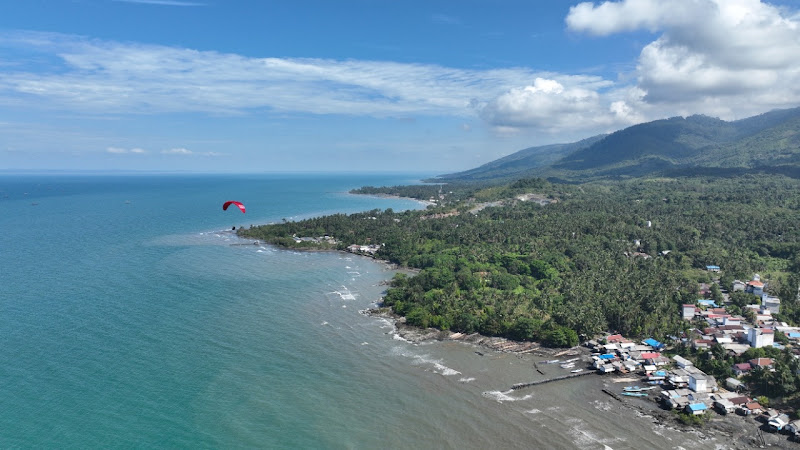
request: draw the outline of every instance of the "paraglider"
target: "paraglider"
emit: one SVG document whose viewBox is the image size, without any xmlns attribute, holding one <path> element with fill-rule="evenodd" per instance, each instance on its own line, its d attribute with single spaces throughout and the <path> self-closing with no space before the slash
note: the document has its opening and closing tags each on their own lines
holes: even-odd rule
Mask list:
<svg viewBox="0 0 800 450">
<path fill-rule="evenodd" d="M 245 213 L 245 205 L 240 202 L 236 201 L 226 201 L 223 205 L 223 210 L 227 210 L 230 205 L 232 204 L 236 206 L 240 209 L 242 213 Z"/>
</svg>

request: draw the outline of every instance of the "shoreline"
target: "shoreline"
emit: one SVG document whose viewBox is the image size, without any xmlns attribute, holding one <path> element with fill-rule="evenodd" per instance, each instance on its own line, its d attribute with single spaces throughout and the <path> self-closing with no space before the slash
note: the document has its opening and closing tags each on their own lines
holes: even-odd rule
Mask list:
<svg viewBox="0 0 800 450">
<path fill-rule="evenodd" d="M 581 377 L 583 383 L 590 384 L 593 392 L 586 397 L 619 406 L 619 414 L 630 420 L 651 422 L 653 427 L 660 427 L 671 433 L 694 433 L 698 446 L 713 440 L 720 449 L 719 443 L 724 442 L 726 448 L 740 450 L 761 446 L 759 434 L 760 422 L 751 417 L 744 417 L 733 414 L 724 416 L 712 412 L 708 421 L 702 426 L 685 425 L 679 422 L 675 413 L 664 409 L 651 397 L 614 399 L 601 392 L 605 389 L 620 389 L 618 383 L 636 382 L 617 375 L 596 375 Z M 534 357 L 549 358 L 564 356 L 589 355 L 588 349 L 580 346 L 569 348 L 547 348 L 536 342 L 520 342 L 500 337 L 488 337 L 477 333 L 467 334 L 431 328 L 424 329 L 406 324 L 405 317 L 398 315 L 381 303 L 385 290 L 379 299 L 374 302 L 376 306 L 359 311 L 366 316 L 391 320 L 397 336 L 409 343 L 415 345 L 433 341 L 440 342 L 461 342 L 481 349 L 475 352 L 482 356 L 481 351 L 512 354 L 520 358 Z M 286 247 L 257 240 L 243 245 L 260 244 L 283 250 L 309 252 L 338 252 L 367 258 L 382 265 L 387 270 L 413 274 L 419 270 L 400 266 L 387 260 L 379 259 L 372 255 L 351 252 L 333 248 L 300 248 Z M 796 448 L 795 444 L 781 433 L 762 433 L 767 446 L 778 448 Z M 371 197 L 409 199 L 386 194 L 369 195 Z M 378 283 L 385 286 L 390 283 L 391 277 Z M 410 199 L 424 204 L 433 203 Z M 573 380 L 564 380 L 559 383 L 569 383 Z"/>
<path fill-rule="evenodd" d="M 423 209 L 427 208 L 429 206 L 433 206 L 437 204 L 431 201 L 418 199 L 410 197 L 406 197 L 397 195 L 389 194 L 364 194 L 348 192 L 351 195 L 372 197 L 386 199 L 409 200 L 416 202 L 425 206 Z"/>
<path fill-rule="evenodd" d="M 698 445 L 710 444 L 714 441 L 715 448 L 724 448 L 740 450 L 762 447 L 760 435 L 769 447 L 784 449 L 797 448 L 784 434 L 760 432 L 762 423 L 754 417 L 745 417 L 734 414 L 720 415 L 715 412 L 710 412 L 709 420 L 701 427 L 679 423 L 676 412 L 662 408 L 656 398 L 612 397 L 603 391 L 619 390 L 623 383 L 636 384 L 640 379 L 638 375 L 608 374 L 591 374 L 581 378 L 580 384 L 590 385 L 586 398 L 608 404 L 627 420 L 650 421 L 653 427 L 674 434 L 694 434 Z M 359 311 L 366 316 L 390 320 L 394 326 L 396 334 L 413 346 L 429 342 L 459 342 L 478 348 L 475 352 L 484 357 L 482 351 L 500 354 L 513 354 L 520 358 L 550 358 L 562 356 L 588 356 L 589 352 L 585 347 L 559 348 L 548 348 L 534 342 L 517 342 L 504 338 L 483 336 L 477 333 L 466 334 L 429 328 L 423 329 L 405 324 L 405 318 L 394 313 L 388 307 L 381 307 L 379 302 L 377 307 Z M 567 384 L 575 381 L 567 379 L 557 382 Z M 524 387 L 519 390 L 532 391 L 535 387 Z"/>
</svg>

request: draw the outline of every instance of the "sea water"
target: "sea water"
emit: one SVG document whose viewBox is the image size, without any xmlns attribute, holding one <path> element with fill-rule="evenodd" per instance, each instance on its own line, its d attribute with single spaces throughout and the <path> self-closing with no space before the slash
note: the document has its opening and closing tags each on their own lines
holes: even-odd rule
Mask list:
<svg viewBox="0 0 800 450">
<path fill-rule="evenodd" d="M 391 322 L 359 312 L 376 304 L 394 272 L 379 262 L 346 253 L 289 251 L 238 239 L 230 228 L 336 213 L 391 208 L 398 210 L 423 207 L 415 201 L 350 195 L 348 189 L 365 185 L 411 184 L 420 175 L 157 175 L 0 175 L 0 447 L 45 448 L 618 448 L 706 448 L 712 443 L 654 428 L 648 417 L 633 422 L 589 377 L 512 392 L 509 386 L 535 378 L 533 357 L 491 352 L 458 342 L 409 343 L 398 337 Z M 242 200 L 248 212 L 220 209 L 225 200 Z M 558 366 L 539 366 L 552 375 L 560 375 Z"/>
</svg>

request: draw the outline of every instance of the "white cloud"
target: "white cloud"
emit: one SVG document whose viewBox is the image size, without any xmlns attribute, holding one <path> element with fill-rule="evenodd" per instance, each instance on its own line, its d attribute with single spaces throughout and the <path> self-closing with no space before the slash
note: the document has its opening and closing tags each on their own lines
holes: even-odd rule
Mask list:
<svg viewBox="0 0 800 450">
<path fill-rule="evenodd" d="M 523 67 L 483 70 L 460 69 L 428 64 L 301 58 L 256 58 L 233 54 L 172 47 L 97 40 L 70 35 L 32 32 L 0 32 L 0 49 L 11 48 L 7 55 L 21 55 L 0 67 L 0 107 L 41 108 L 95 115 L 148 115 L 185 112 L 210 115 L 279 114 L 332 114 L 406 119 L 424 115 L 454 117 L 468 121 L 480 117 L 498 134 L 512 134 L 524 130 L 554 136 L 610 131 L 638 122 L 680 114 L 703 113 L 732 119 L 800 103 L 800 18 L 789 11 L 755 0 L 623 0 L 575 5 L 565 19 L 569 30 L 597 36 L 640 30 L 658 33 L 656 39 L 642 48 L 634 73 L 621 73 L 615 81 L 598 76 L 538 71 Z M 218 156 L 172 148 L 161 153 Z"/>
<path fill-rule="evenodd" d="M 645 93 L 643 100 L 646 105 L 662 111 L 684 110 L 707 113 L 727 118 L 752 114 L 780 107 L 796 106 L 800 101 L 800 22 L 794 13 L 757 0 L 673 0 L 666 2 L 651 0 L 625 0 L 617 2 L 582 3 L 572 8 L 566 20 L 569 29 L 600 35 L 643 29 L 662 34 L 642 49 L 636 71 L 638 88 Z"/>
<path fill-rule="evenodd" d="M 108 147 L 106 150 L 107 153 L 116 154 L 145 154 L 148 152 L 145 150 L 140 148 L 136 148 L 128 149 L 117 147 Z"/>
<path fill-rule="evenodd" d="M 601 94 L 602 88 L 611 84 L 602 80 L 582 77 L 562 77 L 560 81 L 554 79 L 536 78 L 531 85 L 513 88 L 487 103 L 481 110 L 481 116 L 499 131 L 506 133 L 519 128 L 534 128 L 556 134 L 574 128 L 578 123 L 582 128 L 594 129 L 606 127 L 615 123 L 618 117 L 608 114 L 608 95 Z"/>
<path fill-rule="evenodd" d="M 0 47 L 13 47 L 34 56 L 51 56 L 57 63 L 34 70 L 5 70 L 0 82 L 0 99 L 8 103 L 11 96 L 37 97 L 53 106 L 88 112 L 131 113 L 200 112 L 214 114 L 240 114 L 266 110 L 320 114 L 344 114 L 383 117 L 418 115 L 473 115 L 468 103 L 474 98 L 488 99 L 535 77 L 537 73 L 528 69 L 468 70 L 430 65 L 372 61 L 284 58 L 250 58 L 238 55 L 161 46 L 99 41 L 66 35 L 41 33 L 0 33 Z"/>
<path fill-rule="evenodd" d="M 173 148 L 171 149 L 164 150 L 160 153 L 164 154 L 181 155 L 192 155 L 193 153 L 192 151 L 185 148 Z"/>
</svg>

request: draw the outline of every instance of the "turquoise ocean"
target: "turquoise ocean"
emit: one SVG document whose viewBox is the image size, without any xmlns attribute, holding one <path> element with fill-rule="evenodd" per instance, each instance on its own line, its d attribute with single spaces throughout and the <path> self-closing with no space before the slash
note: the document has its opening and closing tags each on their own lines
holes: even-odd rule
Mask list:
<svg viewBox="0 0 800 450">
<path fill-rule="evenodd" d="M 599 377 L 590 376 L 568 383 L 552 383 L 528 390 L 509 391 L 512 384 L 542 377 L 532 369 L 538 358 L 491 352 L 458 342 L 409 343 L 396 336 L 392 322 L 359 312 L 376 304 L 394 272 L 377 261 L 340 252 L 294 252 L 237 239 L 230 228 L 336 213 L 391 208 L 399 210 L 423 207 L 415 201 L 350 195 L 346 191 L 362 185 L 414 184 L 421 175 L 21 175 L 0 175 L 0 448 L 677 448 L 713 448 L 713 444 L 657 426 L 645 416 L 632 418 L 599 391 Z M 225 200 L 242 200 L 248 213 L 220 208 Z M 541 365 L 549 376 L 563 369 Z"/>
</svg>

